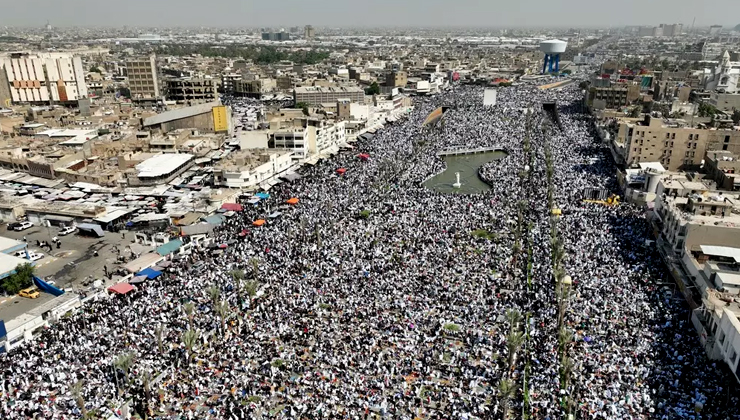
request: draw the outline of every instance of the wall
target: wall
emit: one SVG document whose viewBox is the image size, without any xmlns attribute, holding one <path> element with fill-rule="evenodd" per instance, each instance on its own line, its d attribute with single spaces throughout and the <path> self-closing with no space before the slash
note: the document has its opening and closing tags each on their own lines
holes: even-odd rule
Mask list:
<svg viewBox="0 0 740 420">
<path fill-rule="evenodd" d="M 699 245 L 713 245 L 740 248 L 740 231 L 736 228 L 731 228 L 723 226 L 706 225 L 688 224 L 685 244 L 685 248 L 690 250 Z"/>
<path fill-rule="evenodd" d="M 196 128 L 205 132 L 213 132 L 213 113 L 209 111 L 206 113 L 168 122 L 161 124 L 161 129 L 164 133 L 178 129 L 185 129 Z"/>
</svg>

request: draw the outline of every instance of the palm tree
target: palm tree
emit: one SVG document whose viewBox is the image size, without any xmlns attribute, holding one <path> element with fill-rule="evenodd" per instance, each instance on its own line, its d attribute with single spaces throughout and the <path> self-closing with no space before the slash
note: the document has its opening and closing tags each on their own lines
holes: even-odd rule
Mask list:
<svg viewBox="0 0 740 420">
<path fill-rule="evenodd" d="M 509 379 L 501 379 L 498 384 L 497 391 L 498 389 L 499 396 L 504 413 L 503 416 L 504 419 L 508 419 L 509 415 L 509 404 L 511 400 L 514 396 L 516 391 L 515 385 L 513 381 Z"/>
<path fill-rule="evenodd" d="M 237 295 L 237 299 L 240 304 L 236 306 L 240 306 L 242 298 L 241 296 L 242 282 L 244 279 L 244 270 L 231 270 L 230 274 L 234 282 Z"/>
<path fill-rule="evenodd" d="M 566 390 L 570 383 L 572 373 L 574 368 L 574 364 L 573 360 L 566 355 L 563 355 L 561 361 L 560 369 L 561 381 L 561 389 Z"/>
<path fill-rule="evenodd" d="M 190 329 L 182 333 L 182 341 L 186 348 L 188 352 L 188 357 L 187 355 L 188 364 L 192 360 L 192 356 L 193 350 L 197 342 L 199 335 L 197 331 Z"/>
<path fill-rule="evenodd" d="M 510 327 L 510 331 L 513 332 L 518 331 L 519 327 L 519 323 L 520 323 L 522 319 L 522 315 L 518 310 L 509 308 L 505 313 L 505 317 Z"/>
<path fill-rule="evenodd" d="M 114 362 L 114 366 L 119 369 L 123 371 L 126 381 L 127 385 L 129 381 L 129 372 L 134 362 L 135 356 L 133 352 L 127 352 L 129 353 L 124 353 L 120 355 L 116 358 Z"/>
<path fill-rule="evenodd" d="M 144 369 L 139 375 L 144 391 L 144 400 L 142 405 L 144 413 L 144 419 L 148 418 L 149 409 L 149 405 L 151 400 L 151 384 L 152 376 L 150 372 Z"/>
<path fill-rule="evenodd" d="M 245 290 L 250 299 L 250 308 L 252 307 L 252 303 L 253 299 L 257 292 L 259 285 L 260 284 L 256 281 L 252 280 L 253 281 L 248 281 L 245 285 Z"/>
<path fill-rule="evenodd" d="M 257 258 L 253 258 L 249 260 L 249 262 L 252 267 L 252 277 L 255 281 L 259 279 L 259 261 Z"/>
<path fill-rule="evenodd" d="M 220 295 L 220 289 L 215 286 L 211 286 L 206 290 L 211 299 L 212 303 L 214 307 L 216 306 L 218 301 L 219 301 Z"/>
<path fill-rule="evenodd" d="M 155 334 L 157 342 L 158 347 L 160 354 L 164 354 L 163 341 L 163 337 L 165 333 L 165 328 L 163 324 L 159 324 L 155 329 Z"/>
<path fill-rule="evenodd" d="M 561 353 L 564 354 L 567 345 L 573 341 L 573 333 L 566 328 L 560 328 L 558 332 L 558 341 Z"/>
<path fill-rule="evenodd" d="M 183 309 L 187 316 L 188 316 L 189 323 L 189 327 L 192 331 L 193 327 L 193 317 L 195 306 L 192 302 L 189 302 L 183 305 Z"/>
<path fill-rule="evenodd" d="M 82 391 L 84 384 L 82 380 L 79 381 L 75 382 L 71 388 L 71 393 L 74 399 L 76 404 L 82 415 L 82 419 L 86 419 L 90 417 L 86 408 L 84 399 L 82 395 Z"/>
<path fill-rule="evenodd" d="M 221 330 L 222 336 L 225 335 L 226 327 L 225 321 L 230 312 L 230 308 L 226 301 L 222 300 L 216 307 L 216 311 L 220 318 L 221 322 Z"/>
<path fill-rule="evenodd" d="M 523 333 L 519 331 L 515 331 L 510 333 L 507 337 L 506 345 L 508 352 L 508 357 L 509 369 L 513 368 L 515 357 L 518 350 L 520 349 L 524 342 L 525 338 Z"/>
</svg>

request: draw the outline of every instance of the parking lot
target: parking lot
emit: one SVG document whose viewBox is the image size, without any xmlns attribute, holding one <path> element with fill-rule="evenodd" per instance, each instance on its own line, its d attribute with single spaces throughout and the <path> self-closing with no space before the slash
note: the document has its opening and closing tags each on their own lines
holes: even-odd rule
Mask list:
<svg viewBox="0 0 740 420">
<path fill-rule="evenodd" d="M 7 229 L 7 225 L 3 224 L 0 228 L 0 235 L 27 242 L 29 251 L 43 253 L 44 257 L 36 261 L 35 274 L 42 279 L 55 282 L 56 286 L 67 290 L 80 291 L 85 290 L 94 279 L 106 280 L 105 275 L 106 266 L 109 272 L 113 272 L 120 266 L 116 263 L 119 253 L 130 257 L 131 251 L 129 247 L 135 235 L 127 232 L 119 233 L 108 232 L 101 238 L 86 236 L 76 233 L 63 236 L 58 236 L 61 228 L 36 226 L 20 232 Z M 53 299 L 52 295 L 42 292 L 38 299 L 29 299 L 16 296 L 0 297 L 0 319 L 9 320 L 22 314 L 35 306 Z M 57 236 L 61 243 L 58 249 L 55 244 L 50 251 L 48 247 L 41 248 L 36 244 L 43 241 L 48 243 Z M 96 250 L 99 256 L 94 256 Z"/>
</svg>

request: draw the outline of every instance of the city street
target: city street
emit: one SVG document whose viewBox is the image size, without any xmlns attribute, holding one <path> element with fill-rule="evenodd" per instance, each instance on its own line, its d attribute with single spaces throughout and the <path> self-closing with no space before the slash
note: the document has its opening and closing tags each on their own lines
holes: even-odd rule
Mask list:
<svg viewBox="0 0 740 420">
<path fill-rule="evenodd" d="M 115 271 L 118 267 L 116 260 L 119 254 L 116 249 L 128 256 L 127 246 L 131 244 L 134 236 L 124 232 L 125 238 L 119 233 L 107 232 L 104 238 L 96 238 L 80 235 L 76 233 L 65 236 L 58 236 L 59 228 L 55 227 L 48 228 L 37 226 L 21 232 L 6 230 L 6 224 L 0 227 L 0 235 L 22 241 L 26 238 L 29 250 L 45 254 L 44 258 L 37 261 L 35 275 L 47 281 L 54 281 L 58 287 L 70 290 L 80 290 L 90 286 L 83 286 L 82 282 L 93 280 L 104 279 L 106 265 L 109 271 Z M 7 321 L 24 313 L 36 306 L 49 301 L 55 297 L 47 293 L 41 292 L 38 299 L 28 299 L 17 296 L 0 297 L 0 318 Z M 60 248 L 53 247 L 50 253 L 48 247 L 41 248 L 37 245 L 37 241 L 44 241 L 49 242 L 55 235 L 61 242 Z M 94 251 L 98 251 L 98 257 L 94 256 Z"/>
</svg>

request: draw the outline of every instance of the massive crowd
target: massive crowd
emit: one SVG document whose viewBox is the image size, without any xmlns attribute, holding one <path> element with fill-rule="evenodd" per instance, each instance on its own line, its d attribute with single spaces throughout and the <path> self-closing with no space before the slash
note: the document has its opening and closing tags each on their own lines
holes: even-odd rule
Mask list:
<svg viewBox="0 0 740 420">
<path fill-rule="evenodd" d="M 497 106 L 483 107 L 481 88 L 463 87 L 445 95 L 419 100 L 411 116 L 356 144 L 356 150 L 299 170 L 303 178 L 274 187 L 269 198 L 232 216 L 214 232 L 214 243 L 226 247 L 198 249 L 169 268 L 166 275 L 142 285 L 128 295 L 89 302 L 82 313 L 63 319 L 34 341 L 0 357 L 0 418 L 78 419 L 84 411 L 107 417 L 124 401 L 132 401 L 132 411 L 154 413 L 149 417 L 201 419 L 301 418 L 488 419 L 522 411 L 522 384 L 526 382 L 534 419 L 559 419 L 565 414 L 564 394 L 572 397 L 580 418 L 631 419 L 731 419 L 739 398 L 727 393 L 727 377 L 718 365 L 707 362 L 686 321 L 685 308 L 655 288 L 663 275 L 654 252 L 641 247 L 648 229 L 640 211 L 627 205 L 612 207 L 581 203 L 579 193 L 586 187 L 614 188 L 612 164 L 594 139 L 590 118 L 581 112 L 575 85 L 556 92 L 525 85 L 499 90 Z M 555 202 L 564 212 L 558 223 L 566 248 L 565 268 L 575 284 L 566 323 L 575 333 L 568 352 L 576 363 L 568 387 L 561 389 L 544 150 L 549 143 L 555 162 Z M 435 152 L 455 147 L 503 147 L 509 156 L 481 167 L 480 176 L 491 184 L 491 191 L 474 195 L 441 194 L 421 186 L 424 180 L 445 168 Z M 426 115 L 441 104 L 452 107 L 435 128 L 419 129 Z M 562 129 L 540 110 L 542 101 L 558 99 Z M 519 348 L 506 345 L 513 322 L 530 336 Z M 507 405 L 499 384 L 508 377 L 518 388 Z M 248 280 L 235 281 L 234 270 L 259 284 L 248 293 Z M 510 310 L 517 310 L 523 318 L 515 322 Z M 300 199 L 297 205 L 284 204 L 291 197 Z M 263 226 L 252 226 L 256 219 L 267 219 Z M 121 364 L 123 353 L 134 357 Z"/>
</svg>

